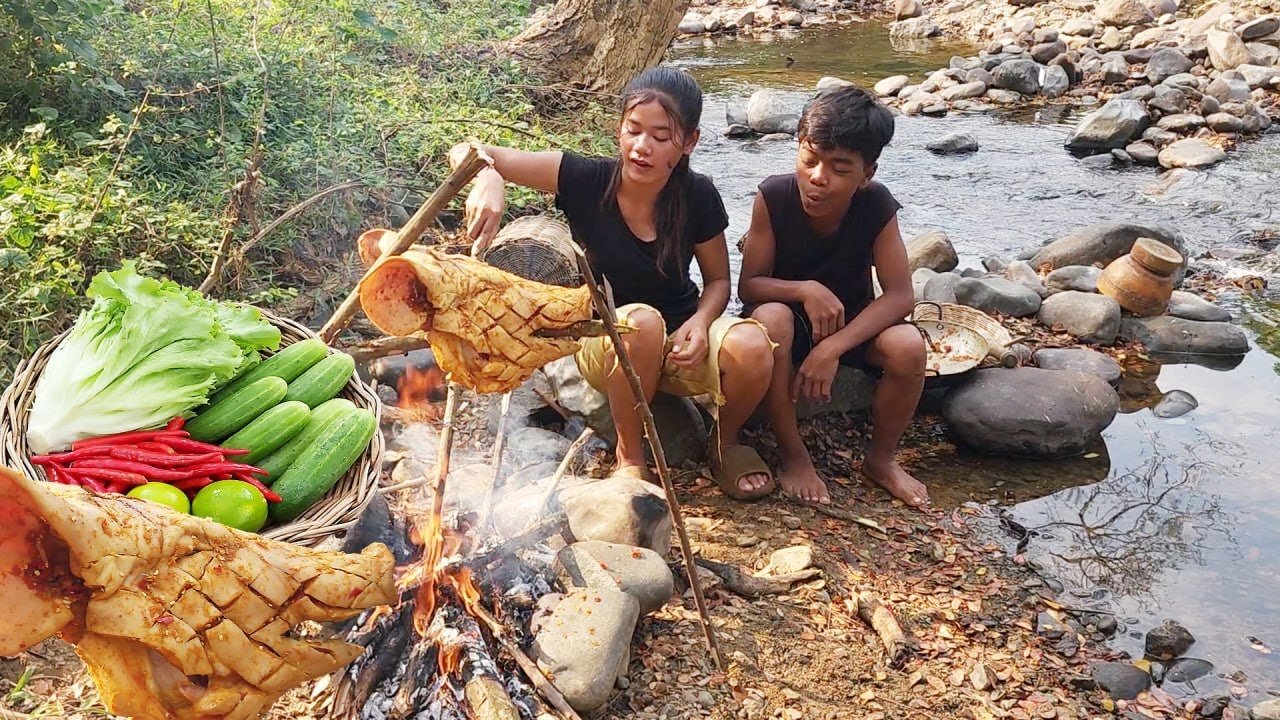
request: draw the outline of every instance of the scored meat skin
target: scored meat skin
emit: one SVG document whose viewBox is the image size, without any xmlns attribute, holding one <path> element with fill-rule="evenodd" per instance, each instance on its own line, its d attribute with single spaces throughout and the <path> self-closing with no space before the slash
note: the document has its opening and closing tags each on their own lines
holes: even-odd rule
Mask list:
<svg viewBox="0 0 1280 720">
<path fill-rule="evenodd" d="M 480 393 L 499 393 L 514 389 L 547 363 L 578 351 L 579 341 L 568 337 L 540 337 L 537 331 L 566 330 L 593 317 L 589 289 L 554 286 L 527 280 L 465 255 L 448 254 L 439 249 L 416 246 L 401 255 L 379 260 L 359 287 L 364 314 L 383 332 L 397 337 L 426 331 L 438 365 L 449 374 L 451 380 Z"/>
<path fill-rule="evenodd" d="M 287 635 L 301 621 L 334 621 L 350 618 L 366 608 L 395 602 L 394 559 L 385 546 L 375 543 L 359 554 L 325 552 L 265 539 L 152 503 L 116 495 L 92 495 L 81 488 L 34 481 L 10 469 L 0 467 L 0 518 L 18 521 L 0 526 L 0 543 L 5 559 L 28 558 L 28 563 L 0 563 L 0 589 L 17 589 L 18 612 L 0 614 L 0 650 L 9 655 L 61 631 L 63 638 L 74 643 L 110 712 L 142 719 L 254 718 L 288 689 L 344 666 L 360 654 L 362 648 L 342 641 L 293 639 Z M 28 618 L 36 609 L 54 610 L 59 621 L 32 628 Z M 48 558 L 61 582 L 43 586 L 39 559 Z"/>
</svg>

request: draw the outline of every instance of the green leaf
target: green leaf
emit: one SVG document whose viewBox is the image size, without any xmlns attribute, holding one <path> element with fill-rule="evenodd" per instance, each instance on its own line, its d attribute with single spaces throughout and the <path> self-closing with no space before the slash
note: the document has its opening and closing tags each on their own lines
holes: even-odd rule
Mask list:
<svg viewBox="0 0 1280 720">
<path fill-rule="evenodd" d="M 59 114 L 58 110 L 55 108 L 47 106 L 39 106 L 31 109 L 31 112 L 39 116 L 46 122 L 53 122 L 58 118 Z"/>
<path fill-rule="evenodd" d="M 377 19 L 370 13 L 366 10 L 354 10 L 353 15 L 357 21 L 362 25 L 369 28 L 374 28 L 378 27 Z"/>
</svg>

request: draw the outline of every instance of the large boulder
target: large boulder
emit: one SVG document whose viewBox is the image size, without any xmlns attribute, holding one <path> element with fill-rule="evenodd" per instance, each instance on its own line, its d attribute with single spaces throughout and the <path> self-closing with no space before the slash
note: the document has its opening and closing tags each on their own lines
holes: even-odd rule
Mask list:
<svg viewBox="0 0 1280 720">
<path fill-rule="evenodd" d="M 952 391 L 944 401 L 943 414 L 952 432 L 964 443 L 980 451 L 1043 458 L 1066 457 L 1081 454 L 1113 420 L 1119 406 L 1118 396 L 1109 384 L 1096 376 L 1076 371 L 1021 367 L 1012 369 L 998 368 L 977 370 L 972 381 Z"/>
<path fill-rule="evenodd" d="M 937 274 L 928 280 L 923 288 L 921 299 L 927 301 L 951 303 L 956 303 L 955 286 L 963 277 L 956 272 L 944 272 Z"/>
<path fill-rule="evenodd" d="M 909 267 L 912 272 L 921 268 L 927 268 L 939 273 L 954 270 L 958 265 L 958 256 L 946 233 L 940 230 L 930 230 L 915 237 L 907 243 L 907 251 Z"/>
<path fill-rule="evenodd" d="M 1114 299 L 1100 294 L 1075 291 L 1063 291 L 1051 296 L 1043 302 L 1037 317 L 1042 324 L 1052 327 L 1061 327 L 1067 332 L 1083 341 L 1107 345 L 1114 343 L 1121 321 L 1121 308 Z"/>
<path fill-rule="evenodd" d="M 1067 148 L 1077 150 L 1105 150 L 1121 148 L 1140 135 L 1151 124 L 1151 116 L 1145 104 L 1141 100 L 1121 98 L 1112 98 L 1101 108 L 1088 114 L 1082 118 L 1065 142 Z"/>
<path fill-rule="evenodd" d="M 1041 297 L 1037 292 L 1019 283 L 1003 278 L 961 278 L 955 285 L 955 294 L 957 302 L 989 313 L 996 313 L 1017 317 L 1024 317 L 1035 314 L 1040 309 Z"/>
<path fill-rule="evenodd" d="M 753 93 L 748 103 L 747 110 L 748 125 L 755 131 L 762 134 L 781 133 L 792 134 L 796 132 L 800 116 L 800 111 L 786 94 L 775 90 L 763 89 Z"/>
<path fill-rule="evenodd" d="M 1066 68 L 1059 64 L 1052 64 L 1046 68 L 1044 80 L 1041 90 L 1046 97 L 1054 98 L 1062 96 L 1070 89 L 1071 77 Z"/>
<path fill-rule="evenodd" d="M 878 95 L 885 97 L 896 96 L 904 88 L 910 84 L 910 80 L 908 76 L 904 75 L 897 75 L 884 78 L 876 83 L 873 88 L 874 92 Z"/>
<path fill-rule="evenodd" d="M 1198 169 L 1206 168 L 1218 164 L 1226 159 L 1226 153 L 1222 150 L 1199 138 L 1184 138 L 1173 143 L 1159 152 L 1158 159 L 1161 166 L 1167 169 L 1179 168 Z"/>
<path fill-rule="evenodd" d="M 1104 0 L 1098 7 L 1095 14 L 1103 24 L 1115 27 L 1124 27 L 1151 23 L 1155 19 L 1150 10 L 1138 0 Z"/>
<path fill-rule="evenodd" d="M 1204 322 L 1168 316 L 1145 318 L 1126 318 L 1121 324 L 1120 335 L 1122 339 L 1139 341 L 1151 352 L 1176 354 L 1233 356 L 1242 355 L 1248 351 L 1249 343 L 1245 332 L 1237 326 L 1224 322 Z"/>
<path fill-rule="evenodd" d="M 1088 348 L 1044 348 L 1034 352 L 1033 359 L 1037 367 L 1049 370 L 1066 370 L 1077 371 L 1096 376 L 1114 386 L 1119 382 L 1122 372 L 1118 363 L 1107 354 Z"/>
<path fill-rule="evenodd" d="M 1219 70 L 1226 71 L 1251 62 L 1251 57 L 1244 41 L 1233 32 L 1213 29 L 1206 33 L 1209 58 L 1212 65 Z"/>
<path fill-rule="evenodd" d="M 664 556 L 669 552 L 673 524 L 664 493 L 654 484 L 637 478 L 621 476 L 594 480 L 589 479 L 565 483 L 559 492 L 559 501 L 567 516 L 570 531 L 576 541 L 594 540 L 648 548 Z"/>
<path fill-rule="evenodd" d="M 888 27 L 891 36 L 903 38 L 929 38 L 940 34 L 941 30 L 928 16 L 923 16 L 891 22 Z"/>
<path fill-rule="evenodd" d="M 1147 64 L 1146 75 L 1149 82 L 1153 85 L 1157 85 L 1170 77 L 1189 72 L 1194 65 L 1193 61 L 1177 48 L 1161 48 L 1155 52 Z"/>
<path fill-rule="evenodd" d="M 993 80 L 996 88 L 1011 90 L 1028 95 L 1033 95 L 1041 90 L 1041 66 L 1033 60 L 1025 59 L 1003 61 L 993 72 Z"/>
<path fill-rule="evenodd" d="M 1029 261 L 1035 269 L 1047 265 L 1054 269 L 1072 266 L 1106 265 L 1128 253 L 1137 239 L 1143 237 L 1151 238 L 1171 247 L 1186 257 L 1186 242 L 1177 231 L 1161 226 L 1148 226 L 1129 223 L 1099 223 L 1074 230 L 1041 248 Z"/>
<path fill-rule="evenodd" d="M 566 546 L 557 553 L 556 571 L 566 586 L 599 590 L 622 590 L 637 600 L 642 615 L 659 610 L 670 598 L 674 589 L 674 577 L 662 556 L 650 549 L 599 541 L 582 541 Z"/>
</svg>

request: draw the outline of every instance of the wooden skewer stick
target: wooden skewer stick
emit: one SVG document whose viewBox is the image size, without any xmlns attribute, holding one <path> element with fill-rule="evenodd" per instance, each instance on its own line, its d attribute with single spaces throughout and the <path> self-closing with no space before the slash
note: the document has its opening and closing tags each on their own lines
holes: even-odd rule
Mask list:
<svg viewBox="0 0 1280 720">
<path fill-rule="evenodd" d="M 479 536 L 483 537 L 487 532 L 492 513 L 495 491 L 501 477 L 504 449 L 506 437 L 506 428 L 510 411 L 512 391 L 503 394 L 500 403 L 500 414 L 492 460 L 493 473 L 487 488 L 476 526 Z"/>
<path fill-rule="evenodd" d="M 429 340 L 424 336 L 387 337 L 347 347 L 343 350 L 359 364 L 365 363 L 380 358 L 393 355 L 405 354 L 411 351 L 430 347 Z"/>
<path fill-rule="evenodd" d="M 574 458 L 581 449 L 591 438 L 594 434 L 594 430 L 587 426 L 579 436 L 570 446 L 560 464 L 550 480 L 547 488 L 533 509 L 533 517 L 541 517 L 551 499 L 557 491 L 561 480 L 572 464 Z"/>
<path fill-rule="evenodd" d="M 482 169 L 491 165 L 492 161 L 477 144 L 473 143 L 463 160 L 397 234 L 395 244 L 381 253 L 378 259 L 401 254 L 413 245 L 448 204 Z M 335 336 L 349 324 L 359 306 L 360 298 L 359 288 L 372 273 L 378 263 L 374 262 L 318 334 L 321 340 L 327 344 L 332 342 Z"/>
<path fill-rule="evenodd" d="M 571 720 L 581 720 L 580 716 L 575 712 L 563 695 L 546 676 L 537 665 L 510 637 L 505 627 L 481 605 L 477 604 L 472 610 L 474 614 L 488 626 L 493 635 L 504 649 L 510 654 L 530 681 L 537 689 L 558 711 Z"/>
<path fill-rule="evenodd" d="M 615 310 L 604 294 L 584 253 L 578 252 L 577 258 L 581 273 L 589 289 L 596 311 L 600 315 L 613 345 L 614 353 L 620 368 L 628 380 L 643 422 L 644 434 L 652 452 L 680 542 L 682 558 L 709 651 L 719 670 L 725 670 L 725 664 L 718 647 L 697 572 L 695 561 L 663 448 L 649 404 L 645 397 L 641 381 L 622 342 L 615 320 Z"/>
</svg>

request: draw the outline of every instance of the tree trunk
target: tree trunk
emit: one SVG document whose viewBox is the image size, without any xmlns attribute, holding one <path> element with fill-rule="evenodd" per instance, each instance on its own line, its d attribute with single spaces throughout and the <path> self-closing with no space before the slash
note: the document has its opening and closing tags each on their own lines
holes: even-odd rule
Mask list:
<svg viewBox="0 0 1280 720">
<path fill-rule="evenodd" d="M 689 4 L 689 0 L 558 0 L 554 6 L 534 17 L 529 27 L 506 45 L 507 51 L 527 70 L 547 83 L 563 83 L 578 88 L 602 92 L 619 93 L 630 79 L 645 69 L 658 63 L 670 43 Z"/>
</svg>

